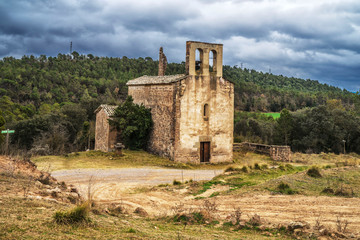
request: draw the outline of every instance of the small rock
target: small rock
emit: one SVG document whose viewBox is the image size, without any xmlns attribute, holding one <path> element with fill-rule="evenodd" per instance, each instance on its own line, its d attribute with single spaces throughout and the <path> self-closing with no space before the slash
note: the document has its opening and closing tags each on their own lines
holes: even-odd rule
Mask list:
<svg viewBox="0 0 360 240">
<path fill-rule="evenodd" d="M 52 188 L 52 192 L 60 193 L 61 191 L 62 190 L 58 187 L 57 187 L 53 189 Z"/>
<path fill-rule="evenodd" d="M 148 216 L 148 214 L 145 209 L 144 209 L 140 207 L 139 207 L 135 209 L 134 212 L 135 213 L 139 215 L 140 216 L 144 217 Z"/>
<path fill-rule="evenodd" d="M 267 227 L 263 225 L 258 228 L 262 231 L 264 231 Z"/>
<path fill-rule="evenodd" d="M 329 229 L 323 228 L 319 230 L 320 235 L 325 236 L 326 235 L 330 235 L 330 232 L 327 230 Z"/>
<path fill-rule="evenodd" d="M 37 188 L 42 188 L 43 186 L 43 184 L 41 182 L 37 181 L 36 180 L 35 185 Z"/>
<path fill-rule="evenodd" d="M 296 229 L 300 229 L 309 228 L 309 224 L 307 222 L 303 221 L 295 221 L 291 222 L 288 226 L 288 230 L 293 231 Z"/>
<path fill-rule="evenodd" d="M 320 236 L 316 239 L 321 240 L 329 240 L 329 238 L 324 236 Z"/>
<path fill-rule="evenodd" d="M 267 231 L 263 233 L 263 235 L 268 236 L 272 236 L 272 233 L 271 233 Z"/>
<path fill-rule="evenodd" d="M 342 238 L 346 238 L 346 235 L 340 232 L 337 231 L 333 233 L 337 236 L 335 237 Z"/>
<path fill-rule="evenodd" d="M 255 214 L 250 218 L 249 223 L 254 226 L 260 226 L 262 223 L 261 217 L 259 215 Z"/>
</svg>

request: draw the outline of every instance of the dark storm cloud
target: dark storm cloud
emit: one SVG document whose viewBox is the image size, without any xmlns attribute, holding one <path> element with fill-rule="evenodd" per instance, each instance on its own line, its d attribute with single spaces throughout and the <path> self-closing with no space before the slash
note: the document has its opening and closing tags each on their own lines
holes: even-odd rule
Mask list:
<svg viewBox="0 0 360 240">
<path fill-rule="evenodd" d="M 148 0 L 28 0 L 0 1 L 0 57 L 11 55 L 17 57 L 31 54 L 38 55 L 42 54 L 55 55 L 69 52 L 69 42 L 73 41 L 73 50 L 83 54 L 91 53 L 100 56 L 157 57 L 159 46 L 163 46 L 170 62 L 180 62 L 185 60 L 185 40 L 192 40 L 224 43 L 224 63 L 230 65 L 243 63 L 245 67 L 263 71 L 270 70 L 276 74 L 315 79 L 352 90 L 359 90 L 360 38 L 360 2 L 356 0 L 244 0 L 191 0 L 154 1 Z"/>
</svg>

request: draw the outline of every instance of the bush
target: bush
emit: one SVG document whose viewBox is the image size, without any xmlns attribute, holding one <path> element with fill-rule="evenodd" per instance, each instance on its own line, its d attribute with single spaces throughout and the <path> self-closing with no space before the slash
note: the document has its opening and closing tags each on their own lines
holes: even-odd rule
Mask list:
<svg viewBox="0 0 360 240">
<path fill-rule="evenodd" d="M 329 194 L 334 194 L 335 192 L 332 188 L 328 187 L 324 188 L 322 191 L 322 193 Z"/>
<path fill-rule="evenodd" d="M 321 178 L 322 176 L 320 173 L 319 169 L 317 167 L 313 167 L 311 168 L 307 171 L 307 175 L 314 178 Z"/>
<path fill-rule="evenodd" d="M 191 224 L 203 224 L 206 222 L 211 222 L 211 218 L 204 212 L 202 211 L 196 212 L 198 211 L 190 213 L 177 214 L 174 216 L 173 216 L 172 220 L 175 222 L 181 223 L 186 225 Z"/>
<path fill-rule="evenodd" d="M 141 149 L 145 149 L 153 123 L 151 113 L 151 109 L 147 108 L 143 105 L 134 104 L 131 96 L 128 96 L 125 102 L 120 105 L 114 110 L 114 114 L 109 120 L 110 125 L 114 127 L 118 130 L 120 139 L 124 145 L 128 148 L 132 150 Z"/>
<path fill-rule="evenodd" d="M 282 182 L 278 185 L 277 190 L 278 188 L 278 192 L 289 195 L 295 194 L 296 192 L 295 190 L 291 189 L 291 187 L 287 184 Z"/>
<path fill-rule="evenodd" d="M 173 185 L 181 185 L 181 182 L 176 180 L 173 180 Z"/>
<path fill-rule="evenodd" d="M 237 171 L 237 168 L 236 168 L 232 166 L 231 166 L 227 168 L 226 167 L 225 172 L 232 172 Z"/>
<path fill-rule="evenodd" d="M 247 173 L 248 173 L 248 168 L 245 166 L 244 166 L 241 168 L 242 172 Z"/>
<path fill-rule="evenodd" d="M 88 218 L 89 210 L 89 203 L 86 202 L 68 211 L 56 211 L 53 217 L 56 223 L 61 224 L 73 224 L 85 222 L 89 222 L 91 220 Z"/>
<path fill-rule="evenodd" d="M 254 164 L 254 169 L 259 170 L 261 170 L 261 168 L 259 164 L 257 163 Z"/>
</svg>

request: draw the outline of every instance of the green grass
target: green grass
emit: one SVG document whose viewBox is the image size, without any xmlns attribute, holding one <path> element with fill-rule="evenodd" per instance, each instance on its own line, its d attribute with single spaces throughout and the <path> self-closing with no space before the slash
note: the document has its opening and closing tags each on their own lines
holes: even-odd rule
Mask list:
<svg viewBox="0 0 360 240">
<path fill-rule="evenodd" d="M 216 192 L 216 195 L 236 194 L 241 192 L 258 191 L 262 191 L 268 189 L 265 187 L 261 187 L 261 185 L 273 180 L 285 176 L 294 174 L 298 172 L 304 172 L 308 167 L 304 166 L 282 165 L 276 167 L 266 168 L 262 167 L 266 164 L 255 164 L 247 167 L 248 172 L 244 172 L 241 168 L 233 168 L 234 172 L 225 172 L 224 174 L 217 176 L 210 181 L 205 181 L 197 185 L 191 187 L 191 189 L 189 192 L 196 196 L 205 192 L 214 186 L 219 185 L 225 186 L 229 186 L 229 190 L 222 192 Z M 257 170 L 254 166 L 259 166 Z"/>
<path fill-rule="evenodd" d="M 268 113 L 263 113 L 264 115 L 273 117 L 273 119 L 281 118 L 280 117 L 280 112 L 272 112 Z"/>
<path fill-rule="evenodd" d="M 322 178 L 315 178 L 308 175 L 306 171 L 301 172 L 294 174 L 288 175 L 278 179 L 274 179 L 267 182 L 258 187 L 262 189 L 272 189 L 276 186 L 281 182 L 287 184 L 294 190 L 299 194 L 303 195 L 312 196 L 326 195 L 329 196 L 356 197 L 360 197 L 360 190 L 358 184 L 360 181 L 360 171 L 358 167 L 338 167 L 340 168 L 322 169 L 321 172 Z"/>
</svg>

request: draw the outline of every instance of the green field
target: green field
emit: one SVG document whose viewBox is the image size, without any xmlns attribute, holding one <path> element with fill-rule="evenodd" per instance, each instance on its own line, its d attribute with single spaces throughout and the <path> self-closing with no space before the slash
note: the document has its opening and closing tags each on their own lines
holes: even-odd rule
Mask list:
<svg viewBox="0 0 360 240">
<path fill-rule="evenodd" d="M 276 119 L 280 117 L 280 112 L 275 112 L 271 113 L 263 113 L 264 115 L 274 117 L 272 118 Z"/>
</svg>

